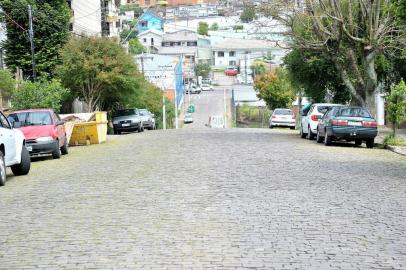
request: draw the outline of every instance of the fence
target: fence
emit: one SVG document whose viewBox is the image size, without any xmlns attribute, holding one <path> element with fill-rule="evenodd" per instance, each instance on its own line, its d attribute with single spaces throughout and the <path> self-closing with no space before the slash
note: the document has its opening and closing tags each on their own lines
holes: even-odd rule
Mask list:
<svg viewBox="0 0 406 270">
<path fill-rule="evenodd" d="M 235 122 L 237 128 L 269 128 L 269 119 L 272 113 L 272 111 L 265 107 L 257 107 L 246 105 L 240 106 L 235 106 Z"/>
</svg>

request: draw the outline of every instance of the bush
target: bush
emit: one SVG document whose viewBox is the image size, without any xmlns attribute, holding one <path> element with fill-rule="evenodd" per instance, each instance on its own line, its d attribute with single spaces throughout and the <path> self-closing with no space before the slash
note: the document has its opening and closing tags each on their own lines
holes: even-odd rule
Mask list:
<svg viewBox="0 0 406 270">
<path fill-rule="evenodd" d="M 14 110 L 26 109 L 45 108 L 50 108 L 57 112 L 60 110 L 62 102 L 67 96 L 70 92 L 65 88 L 64 88 L 58 80 L 53 80 L 49 82 L 47 81 L 41 81 L 33 82 L 27 81 L 23 82 L 19 89 L 14 92 L 11 99 L 11 105 Z"/>
<path fill-rule="evenodd" d="M 388 103 L 388 113 L 389 121 L 392 123 L 393 127 L 393 137 L 397 136 L 396 135 L 396 129 L 400 127 L 399 126 L 402 121 L 406 120 L 406 85 L 403 79 L 399 82 L 399 84 L 393 87 L 387 101 Z"/>
<path fill-rule="evenodd" d="M 393 133 L 385 137 L 383 141 L 383 145 L 400 146 L 406 146 L 406 140 L 402 138 L 394 137 Z"/>
</svg>

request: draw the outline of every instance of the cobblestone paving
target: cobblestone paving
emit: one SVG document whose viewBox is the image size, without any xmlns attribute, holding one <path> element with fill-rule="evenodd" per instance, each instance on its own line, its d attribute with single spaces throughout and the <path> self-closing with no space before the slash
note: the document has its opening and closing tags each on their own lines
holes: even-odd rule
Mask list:
<svg viewBox="0 0 406 270">
<path fill-rule="evenodd" d="M 71 153 L 60 160 L 47 160 L 34 163 L 30 175 L 23 177 L 12 177 L 5 187 L 0 188 L 0 269 L 193 269 L 406 269 L 406 158 L 385 150 L 363 148 L 350 146 L 328 147 L 304 140 L 289 131 L 272 130 L 204 130 L 159 131 L 116 136 L 107 144 L 70 149 Z"/>
</svg>

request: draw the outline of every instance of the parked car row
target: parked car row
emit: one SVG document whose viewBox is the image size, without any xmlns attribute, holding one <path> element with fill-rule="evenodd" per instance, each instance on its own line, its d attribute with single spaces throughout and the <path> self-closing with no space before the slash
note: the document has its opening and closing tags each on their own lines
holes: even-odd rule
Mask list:
<svg viewBox="0 0 406 270">
<path fill-rule="evenodd" d="M 114 134 L 120 134 L 123 132 L 131 132 L 135 131 L 142 132 L 146 129 L 152 130 L 156 129 L 155 115 L 146 109 L 124 109 L 122 110 L 118 110 L 113 116 L 113 126 Z"/>
<path fill-rule="evenodd" d="M 29 173 L 31 165 L 31 157 L 51 155 L 54 159 L 58 159 L 63 155 L 68 154 L 68 143 L 63 121 L 60 118 L 52 109 L 36 109 L 34 110 L 23 110 L 10 113 L 7 118 L 1 111 L 0 118 L 1 122 L 0 129 L 0 186 L 5 185 L 6 179 L 6 167 L 10 167 L 14 175 L 25 175 Z"/>
<path fill-rule="evenodd" d="M 313 104 L 307 112 L 302 112 L 302 120 L 300 126 L 300 132 L 301 138 L 306 138 L 310 140 L 316 139 L 317 143 L 323 143 L 328 146 L 334 141 L 340 141 L 355 142 L 356 145 L 361 145 L 364 141 L 368 149 L 374 147 L 374 140 L 378 133 L 377 124 L 375 120 L 367 109 L 359 106 L 346 106 L 338 104 L 333 104 L 319 103 L 317 104 Z"/>
</svg>

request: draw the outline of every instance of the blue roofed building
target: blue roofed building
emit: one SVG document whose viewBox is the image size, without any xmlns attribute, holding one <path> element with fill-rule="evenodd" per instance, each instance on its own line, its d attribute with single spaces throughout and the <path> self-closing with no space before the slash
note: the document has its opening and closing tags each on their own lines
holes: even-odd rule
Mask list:
<svg viewBox="0 0 406 270">
<path fill-rule="evenodd" d="M 150 30 L 154 29 L 156 30 L 163 31 L 164 21 L 164 19 L 158 14 L 154 11 L 148 9 L 141 15 L 138 21 L 137 27 L 138 33 L 141 33 Z"/>
</svg>

